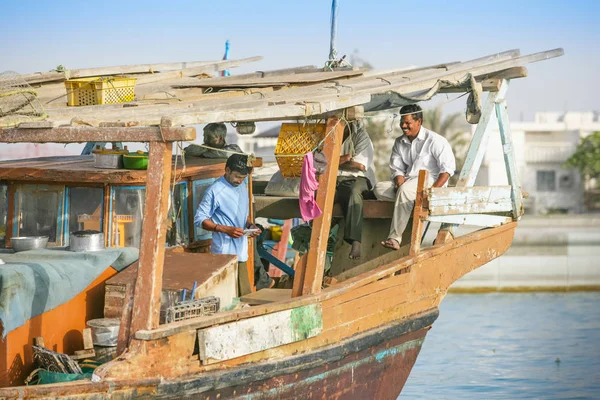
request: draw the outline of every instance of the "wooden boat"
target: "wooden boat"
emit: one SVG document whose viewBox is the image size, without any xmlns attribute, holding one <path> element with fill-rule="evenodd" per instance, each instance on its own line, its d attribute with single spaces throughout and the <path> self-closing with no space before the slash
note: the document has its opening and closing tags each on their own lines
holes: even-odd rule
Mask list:
<svg viewBox="0 0 600 400">
<path fill-rule="evenodd" d="M 118 357 L 96 369 L 92 378 L 61 384 L 24 386 L 5 378 L 0 398 L 244 398 L 361 398 L 396 399 L 415 362 L 426 335 L 438 315 L 438 307 L 453 281 L 506 252 L 522 212 L 522 196 L 513 158 L 505 98 L 510 80 L 527 76 L 524 64 L 562 55 L 561 49 L 523 56 L 514 50 L 460 63 L 377 72 L 345 69 L 325 72 L 309 67 L 211 79 L 196 79 L 203 66 L 143 66 L 87 71 L 94 75 L 121 73 L 138 74 L 137 101 L 125 104 L 49 108 L 47 120 L 26 122 L 0 130 L 1 143 L 149 142 L 149 163 L 147 171 L 114 170 L 107 172 L 93 168 L 90 156 L 0 162 L 0 181 L 8 202 L 6 244 L 10 248 L 10 236 L 19 234 L 20 214 L 14 197 L 29 185 L 48 185 L 64 191 L 72 187 L 99 188 L 103 206 L 91 214 L 105 233 L 107 247 L 123 245 L 114 232 L 124 228 L 113 208 L 115 191 L 128 186 L 143 187 L 145 198 L 137 274 L 106 270 L 90 287 L 106 282 L 106 310 L 121 318 Z M 293 288 L 268 290 L 270 298 L 259 305 L 168 323 L 160 324 L 161 298 L 166 285 L 186 273 L 185 265 L 198 265 L 207 294 L 218 292 L 230 302 L 236 279 L 224 279 L 238 274 L 234 256 L 219 261 L 190 250 L 206 248 L 207 242 L 197 236 L 190 218 L 199 199 L 191 189 L 223 173 L 223 161 L 187 160 L 185 166 L 172 160 L 173 142 L 195 140 L 196 128 L 184 126 L 212 122 L 245 122 L 326 119 L 323 151 L 329 161 L 315 199 L 324 213 L 313 222 L 309 251 L 295 265 Z M 362 261 L 349 262 L 344 251 L 336 252 L 333 263 L 338 266 L 334 282 L 323 289 L 325 256 L 332 217 L 336 215 L 333 198 L 345 121 L 361 117 L 363 113 L 430 99 L 435 93 L 489 91 L 457 187 L 427 189 L 426 171 L 421 171 L 409 245 L 398 251 L 385 251 L 375 244 L 386 236 L 393 204 L 367 199 Z M 3 342 L 1 372 L 8 376 L 16 352 L 31 368 L 27 347 L 34 337 L 49 331 L 56 337 L 46 341 L 46 346 L 63 352 L 66 329 L 83 328 L 86 319 L 81 307 L 102 304 L 101 296 L 81 296 L 28 322 L 42 327 L 20 337 L 20 350 L 9 351 L 11 332 Z M 500 126 L 509 185 L 500 187 L 473 187 L 484 152 L 494 111 Z M 186 187 L 178 201 L 189 208 L 178 225 L 186 244 L 178 250 L 165 250 L 169 195 L 178 184 Z M 291 199 L 255 196 L 256 215 L 291 218 L 298 215 L 297 202 Z M 447 227 L 440 231 L 433 247 L 420 246 L 424 222 L 476 225 L 482 229 L 454 238 Z M 25 76 L 30 81 L 56 80 L 37 89 L 39 99 L 52 99 L 63 90 L 60 73 L 49 76 Z M 61 313 L 60 307 L 73 307 L 71 326 L 53 326 L 51 313 Z M 55 246 L 67 245 L 66 227 L 56 235 Z M 109 301 L 111 291 L 120 290 L 121 304 Z M 167 89 L 178 101 L 159 97 Z M 162 69 L 177 68 L 164 73 L 141 74 Z"/>
</svg>

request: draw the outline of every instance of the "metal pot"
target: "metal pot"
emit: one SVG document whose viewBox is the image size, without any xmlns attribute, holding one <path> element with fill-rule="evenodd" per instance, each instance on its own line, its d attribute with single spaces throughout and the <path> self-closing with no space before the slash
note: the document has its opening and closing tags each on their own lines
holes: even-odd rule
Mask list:
<svg viewBox="0 0 600 400">
<path fill-rule="evenodd" d="M 91 251 L 96 251 L 105 249 L 104 240 L 104 235 L 102 232 L 91 230 L 85 230 L 83 231 L 76 231 L 70 233 L 70 243 L 69 250 L 74 252 Z"/>
</svg>

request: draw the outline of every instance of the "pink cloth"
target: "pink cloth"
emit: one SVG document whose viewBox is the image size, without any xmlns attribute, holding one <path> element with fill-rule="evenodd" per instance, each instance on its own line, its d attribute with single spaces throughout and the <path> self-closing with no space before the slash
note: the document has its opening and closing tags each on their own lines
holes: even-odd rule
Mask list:
<svg viewBox="0 0 600 400">
<path fill-rule="evenodd" d="M 305 155 L 303 162 L 300 182 L 299 195 L 299 206 L 303 221 L 309 221 L 321 215 L 322 211 L 321 210 L 316 202 L 314 193 L 318 188 L 319 184 L 316 178 L 316 171 L 314 164 L 313 153 L 311 151 Z"/>
</svg>

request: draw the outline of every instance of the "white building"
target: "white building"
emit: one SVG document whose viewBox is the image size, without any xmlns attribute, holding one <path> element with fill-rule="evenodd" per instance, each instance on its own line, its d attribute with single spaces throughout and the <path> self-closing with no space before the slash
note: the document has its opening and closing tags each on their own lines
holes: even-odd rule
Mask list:
<svg viewBox="0 0 600 400">
<path fill-rule="evenodd" d="M 569 112 L 565 113 L 543 112 L 536 113 L 534 122 L 511 122 L 511 128 L 515 157 L 522 188 L 530 197 L 524 201 L 527 214 L 543 214 L 551 212 L 584 213 L 584 184 L 578 170 L 564 168 L 563 164 L 575 150 L 581 138 L 600 130 L 600 112 Z M 498 125 L 494 119 L 490 123 L 491 134 L 487 152 L 475 185 L 506 185 L 507 181 Z"/>
</svg>

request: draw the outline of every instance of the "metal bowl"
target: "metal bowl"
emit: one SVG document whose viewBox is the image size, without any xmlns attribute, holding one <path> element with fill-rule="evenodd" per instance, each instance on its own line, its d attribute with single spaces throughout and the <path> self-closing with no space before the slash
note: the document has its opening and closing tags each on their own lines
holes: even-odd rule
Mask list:
<svg viewBox="0 0 600 400">
<path fill-rule="evenodd" d="M 46 248 L 49 238 L 48 236 L 26 236 L 22 237 L 14 237 L 10 238 L 12 247 L 15 252 L 25 251 L 28 250 Z"/>
</svg>

